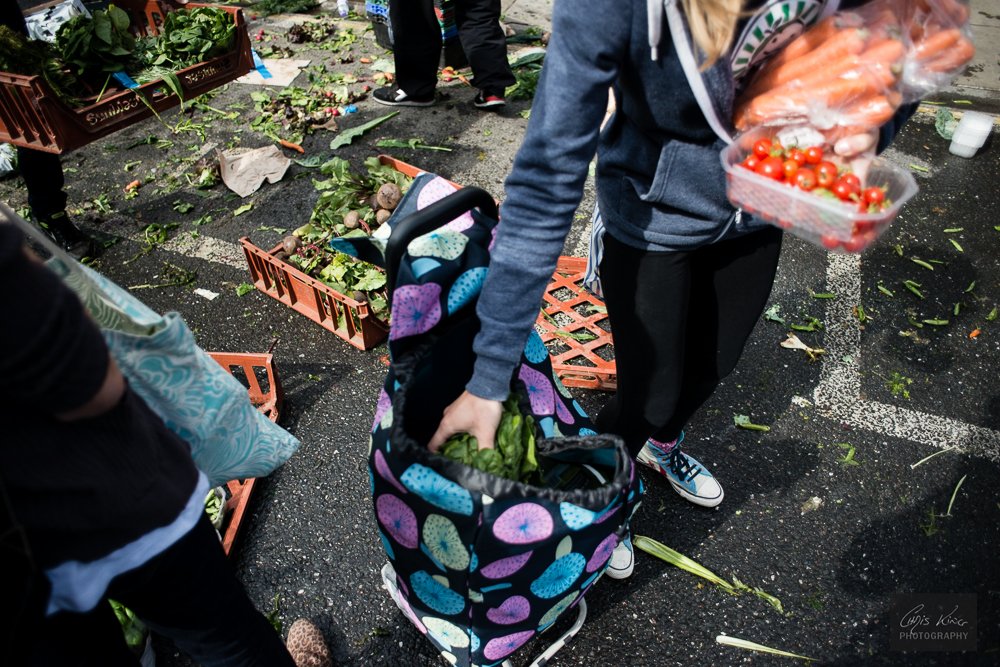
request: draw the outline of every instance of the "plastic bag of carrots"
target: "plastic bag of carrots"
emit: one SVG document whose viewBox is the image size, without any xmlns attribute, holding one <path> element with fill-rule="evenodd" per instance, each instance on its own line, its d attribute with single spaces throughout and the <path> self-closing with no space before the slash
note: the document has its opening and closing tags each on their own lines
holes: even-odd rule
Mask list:
<svg viewBox="0 0 1000 667">
<path fill-rule="evenodd" d="M 734 123 L 739 131 L 761 126 L 807 125 L 823 133 L 828 143 L 855 133 L 875 130 L 892 118 L 898 108 L 947 85 L 975 55 L 968 24 L 969 9 L 963 0 L 875 0 L 854 10 L 838 12 L 820 21 L 766 61 L 745 87 L 737 101 Z"/>
</svg>

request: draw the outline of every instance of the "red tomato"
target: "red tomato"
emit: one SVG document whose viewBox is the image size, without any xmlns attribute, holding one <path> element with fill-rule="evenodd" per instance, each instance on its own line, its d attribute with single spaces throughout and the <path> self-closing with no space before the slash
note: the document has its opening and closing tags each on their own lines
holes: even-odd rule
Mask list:
<svg viewBox="0 0 1000 667">
<path fill-rule="evenodd" d="M 822 148 L 817 146 L 810 147 L 805 150 L 805 162 L 811 164 L 818 164 L 823 160 L 824 154 Z"/>
<path fill-rule="evenodd" d="M 795 185 L 805 191 L 813 190 L 816 186 L 816 174 L 812 169 L 805 167 L 798 169 L 795 175 Z"/>
<path fill-rule="evenodd" d="M 859 201 L 860 189 L 854 182 L 858 180 L 855 176 L 853 180 L 845 177 L 854 175 L 846 174 L 837 179 L 832 188 L 833 193 L 842 201 Z"/>
<path fill-rule="evenodd" d="M 852 187 L 856 188 L 860 194 L 861 189 L 861 182 L 857 175 L 851 172 L 846 172 L 840 175 L 840 179 L 845 181 L 852 185 Z"/>
<path fill-rule="evenodd" d="M 822 161 L 816 165 L 816 178 L 818 187 L 831 189 L 838 177 L 838 168 L 834 163 L 827 161 Z"/>
<path fill-rule="evenodd" d="M 834 250 L 841 245 L 840 241 L 836 238 L 832 236 L 828 235 L 822 235 L 820 240 L 824 247 L 830 250 Z"/>
<path fill-rule="evenodd" d="M 760 158 L 753 154 L 747 156 L 740 165 L 752 171 L 755 170 L 760 161 Z"/>
<path fill-rule="evenodd" d="M 755 169 L 755 172 L 763 176 L 779 181 L 784 178 L 784 173 L 782 159 L 772 156 L 761 160 Z"/>
<path fill-rule="evenodd" d="M 865 189 L 862 194 L 862 201 L 867 204 L 873 204 L 879 207 L 885 202 L 885 191 L 881 188 L 872 186 Z"/>
<path fill-rule="evenodd" d="M 869 239 L 864 235 L 852 235 L 851 238 L 843 243 L 843 248 L 850 253 L 856 253 L 865 249 L 869 243 Z"/>
<path fill-rule="evenodd" d="M 756 141 L 753 146 L 753 154 L 757 156 L 758 158 L 763 159 L 770 156 L 772 148 L 772 143 L 770 139 L 763 138 Z"/>
<path fill-rule="evenodd" d="M 794 182 L 795 174 L 800 169 L 800 164 L 792 158 L 788 158 L 783 161 L 783 169 L 785 181 Z"/>
<path fill-rule="evenodd" d="M 803 151 L 797 148 L 792 148 L 788 153 L 788 157 L 796 162 L 800 167 L 806 164 L 807 160 L 805 151 Z"/>
</svg>

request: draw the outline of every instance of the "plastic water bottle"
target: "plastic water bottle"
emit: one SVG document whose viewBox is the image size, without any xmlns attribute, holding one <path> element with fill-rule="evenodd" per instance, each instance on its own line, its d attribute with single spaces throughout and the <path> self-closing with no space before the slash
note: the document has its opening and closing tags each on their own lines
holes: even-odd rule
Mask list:
<svg viewBox="0 0 1000 667">
<path fill-rule="evenodd" d="M 350 9 L 348 4 L 348 0 L 338 0 L 337 3 L 338 13 L 341 18 L 345 18 L 348 16 Z"/>
</svg>

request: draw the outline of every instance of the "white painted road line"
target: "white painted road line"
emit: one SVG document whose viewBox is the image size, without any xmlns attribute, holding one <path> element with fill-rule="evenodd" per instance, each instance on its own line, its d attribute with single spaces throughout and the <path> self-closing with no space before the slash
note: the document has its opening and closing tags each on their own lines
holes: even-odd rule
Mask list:
<svg viewBox="0 0 1000 667">
<path fill-rule="evenodd" d="M 852 310 L 854 305 L 861 303 L 861 258 L 857 255 L 845 255 L 830 253 L 827 268 L 827 289 L 838 296 L 828 302 L 824 320 L 827 324 L 825 340 L 826 353 L 822 358 L 820 381 L 814 392 L 814 402 L 819 411 L 852 427 L 940 448 L 955 446 L 966 452 L 995 462 L 1000 461 L 1000 432 L 927 413 L 861 398 L 861 333 Z"/>
<path fill-rule="evenodd" d="M 231 242 L 203 235 L 193 237 L 187 233 L 180 233 L 158 247 L 159 249 L 224 265 L 244 271 L 248 270 L 246 258 L 241 246 Z M 143 246 L 147 243 L 145 236 L 140 231 L 126 236 L 131 240 Z"/>
<path fill-rule="evenodd" d="M 194 238 L 188 234 L 179 234 L 160 247 L 166 250 L 180 254 L 227 265 L 247 272 L 248 268 L 246 257 L 241 246 L 230 242 L 202 235 Z"/>
</svg>

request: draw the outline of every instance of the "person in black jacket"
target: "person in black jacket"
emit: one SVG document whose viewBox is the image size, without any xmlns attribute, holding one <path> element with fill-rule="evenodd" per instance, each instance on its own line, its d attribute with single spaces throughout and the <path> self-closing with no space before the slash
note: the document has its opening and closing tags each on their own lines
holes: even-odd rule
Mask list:
<svg viewBox="0 0 1000 667">
<path fill-rule="evenodd" d="M 45 576 L 26 598 L 35 601 L 36 611 L 23 604 L 20 627 L 34 626 L 15 639 L 29 656 L 20 664 L 43 666 L 89 665 L 104 667 L 137 666 L 107 599 L 112 598 L 133 610 L 151 629 L 168 638 L 204 666 L 291 667 L 295 664 L 277 633 L 249 599 L 231 567 L 203 507 L 209 483 L 192 461 L 190 450 L 129 387 L 111 357 L 100 332 L 72 291 L 25 250 L 23 233 L 0 217 L 0 280 L 6 286 L 0 301 L 5 323 L 0 329 L 0 424 L 0 488 L 6 491 L 6 504 L 27 545 L 36 570 Z M 14 588 L 5 578 L 24 574 L 3 570 L 4 590 Z M 13 649 L 0 646 L 0 655 L 9 656 Z"/>
<path fill-rule="evenodd" d="M 87 256 L 96 256 L 101 250 L 100 245 L 81 230 L 71 221 L 66 212 L 67 195 L 64 190 L 64 175 L 58 155 L 17 146 L 18 168 L 28 190 L 28 199 L 33 218 L 52 239 L 77 259 Z M 0 2 L 0 24 L 27 35 L 24 17 L 17 2 Z"/>
</svg>

